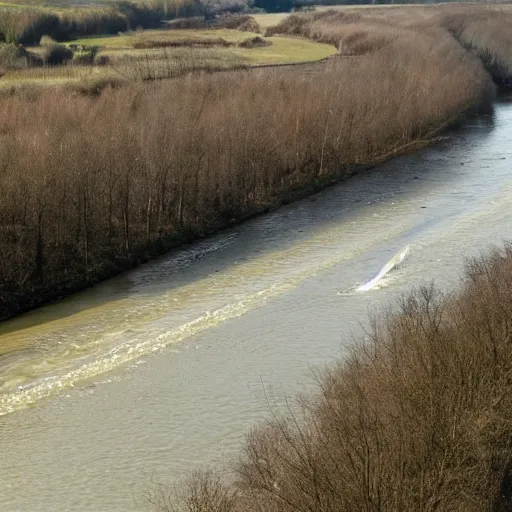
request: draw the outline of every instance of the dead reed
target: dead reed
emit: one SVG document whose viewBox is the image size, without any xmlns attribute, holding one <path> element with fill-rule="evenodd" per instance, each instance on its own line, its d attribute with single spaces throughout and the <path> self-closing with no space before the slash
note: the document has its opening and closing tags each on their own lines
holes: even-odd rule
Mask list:
<svg viewBox="0 0 512 512">
<path fill-rule="evenodd" d="M 226 47 L 235 46 L 235 42 L 228 41 L 221 37 L 213 38 L 215 37 L 205 38 L 200 38 L 166 39 L 156 39 L 135 41 L 133 44 L 133 49 L 145 49 L 173 47 L 213 47 L 217 46 Z"/>
<path fill-rule="evenodd" d="M 445 9 L 439 14 L 440 23 L 450 31 L 464 47 L 471 51 L 481 58 L 499 85 L 512 86 L 512 40 L 510 36 L 510 28 L 512 21 L 512 9 L 506 7 L 492 6 L 486 8 L 478 7 L 467 10 L 459 8 Z"/>
<path fill-rule="evenodd" d="M 423 33 L 441 28 L 446 29 L 466 48 L 482 59 L 499 84 L 508 85 L 512 79 L 512 39 L 510 35 L 510 27 L 512 23 L 512 10 L 509 5 L 502 4 L 478 5 L 460 5 L 455 5 L 378 8 L 370 8 L 361 10 L 326 11 L 309 14 L 300 14 L 288 17 L 277 26 L 269 29 L 268 34 L 293 34 L 336 45 L 342 55 L 356 55 L 373 51 L 404 35 L 404 30 Z"/>
</svg>

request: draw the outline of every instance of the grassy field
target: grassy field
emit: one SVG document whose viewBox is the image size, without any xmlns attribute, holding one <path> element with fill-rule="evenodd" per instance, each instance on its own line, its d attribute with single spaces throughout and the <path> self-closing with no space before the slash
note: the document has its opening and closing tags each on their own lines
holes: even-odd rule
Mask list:
<svg viewBox="0 0 512 512">
<path fill-rule="evenodd" d="M 288 13 L 266 13 L 262 14 L 254 14 L 252 15 L 260 27 L 263 32 L 268 28 L 278 25 L 281 21 L 289 15 Z"/>
<path fill-rule="evenodd" d="M 98 45 L 103 48 L 100 54 L 111 55 L 121 55 L 123 50 L 131 50 L 140 43 L 147 41 L 164 41 L 188 42 L 192 44 L 196 41 L 222 39 L 222 40 L 235 45 L 261 34 L 242 31 L 222 29 L 216 30 L 150 30 L 135 34 L 97 38 L 86 38 L 72 41 L 73 44 L 90 45 Z M 327 44 L 319 44 L 308 39 L 288 37 L 270 37 L 264 39 L 272 44 L 264 47 L 250 48 L 231 47 L 223 52 L 227 55 L 233 55 L 241 62 L 250 63 L 254 65 L 297 62 L 309 62 L 323 59 L 336 53 L 336 49 Z M 260 17 L 269 16 L 273 19 L 273 15 L 260 15 Z M 116 53 L 112 53 L 114 49 Z"/>
<path fill-rule="evenodd" d="M 330 44 L 320 44 L 306 39 L 290 37 L 270 37 L 264 39 L 271 44 L 265 47 L 245 48 L 234 46 L 227 48 L 221 48 L 217 47 L 212 50 L 218 58 L 243 64 L 259 65 L 298 62 L 308 62 L 320 60 L 335 54 L 337 50 Z M 148 31 L 138 35 L 94 39 L 96 38 L 77 40 L 75 44 L 97 44 L 103 47 L 101 54 L 113 57 L 118 57 L 124 55 L 132 55 L 145 52 L 140 50 L 134 51 L 133 45 L 145 40 L 180 41 L 194 43 L 194 41 L 222 39 L 227 42 L 236 44 L 259 35 L 256 33 L 242 32 L 234 30 L 174 30 L 172 31 Z M 192 59 L 194 54 L 189 52 Z"/>
<path fill-rule="evenodd" d="M 0 82 L 0 89 L 9 89 L 27 86 L 49 86 L 67 84 L 92 84 L 110 80 L 119 81 L 173 77 L 190 71 L 201 70 L 220 70 L 272 64 L 282 64 L 318 61 L 336 53 L 335 46 L 295 37 L 275 37 L 265 38 L 268 46 L 244 48 L 237 45 L 242 42 L 260 35 L 256 33 L 224 29 L 214 30 L 162 30 L 150 30 L 107 37 L 85 38 L 69 42 L 68 45 L 99 46 L 100 50 L 97 57 L 108 57 L 109 66 L 94 65 L 90 66 L 68 64 L 63 66 L 39 67 L 6 71 Z M 164 46 L 170 43 L 184 45 L 176 47 L 136 48 L 141 46 L 154 44 Z M 42 47 L 30 47 L 31 52 L 42 55 L 46 49 Z M 200 47 L 204 43 L 212 43 L 210 47 Z"/>
<path fill-rule="evenodd" d="M 220 38 L 228 42 L 234 43 L 238 43 L 250 37 L 259 34 L 229 29 L 195 30 L 188 29 L 172 30 L 161 29 L 163 30 L 148 30 L 113 36 L 84 38 L 69 42 L 72 44 L 87 45 L 98 45 L 105 49 L 114 48 L 120 49 L 133 48 L 137 43 L 147 41 L 182 41 L 207 40 Z"/>
</svg>

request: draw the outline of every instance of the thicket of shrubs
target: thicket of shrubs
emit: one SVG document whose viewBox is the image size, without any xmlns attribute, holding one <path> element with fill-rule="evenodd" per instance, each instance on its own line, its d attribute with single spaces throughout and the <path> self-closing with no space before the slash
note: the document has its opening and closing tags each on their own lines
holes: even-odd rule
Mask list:
<svg viewBox="0 0 512 512">
<path fill-rule="evenodd" d="M 92 65 L 100 48 L 96 46 L 90 46 L 72 45 L 68 46 L 60 45 L 53 41 L 42 44 L 42 51 L 37 54 L 28 50 L 22 45 L 18 45 L 13 43 L 0 45 L 0 70 L 5 71 L 9 71 L 30 68 L 37 68 L 45 65 L 50 66 L 56 66 L 64 64 L 71 61 L 75 64 L 82 65 Z"/>
<path fill-rule="evenodd" d="M 43 59 L 35 54 L 26 50 L 23 46 L 11 43 L 9 44 L 0 45 L 0 70 L 24 69 L 28 67 L 35 67 L 43 65 Z"/>
<path fill-rule="evenodd" d="M 314 396 L 300 398 L 289 410 L 294 411 L 272 419 L 252 431 L 247 438 L 239 462 L 232 467 L 232 485 L 213 472 L 196 473 L 175 492 L 162 487 L 149 498 L 159 510 L 170 512 L 455 512 L 506 512 L 512 509 L 512 333 L 512 246 L 507 245 L 487 256 L 470 262 L 459 292 L 443 295 L 431 286 L 423 287 L 402 298 L 394 311 L 372 321 L 366 338 L 354 347 L 351 356 L 317 373 L 318 391 Z"/>
<path fill-rule="evenodd" d="M 0 316 L 11 314 L 109 275 L 151 255 L 164 251 L 173 241 L 201 235 L 319 187 L 416 144 L 469 110 L 490 109 L 495 87 L 479 59 L 462 48 L 445 28 L 429 25 L 423 28 L 391 27 L 386 44 L 380 44 L 355 59 L 338 59 L 306 76 L 298 70 L 257 71 L 209 76 L 193 76 L 153 85 L 134 84 L 117 90 L 105 90 L 99 98 L 81 97 L 58 89 L 27 99 L 19 95 L 0 101 L 0 187 L 3 195 L 0 204 Z M 341 41 L 347 27 L 339 25 Z"/>
<path fill-rule="evenodd" d="M 124 1 L 111 7 L 97 8 L 89 7 L 85 8 L 67 9 L 54 13 L 50 8 L 35 8 L 29 7 L 17 8 L 5 7 L 0 6 L 0 41 L 29 45 L 38 44 L 42 36 L 47 35 L 57 41 L 66 41 L 85 36 L 112 34 L 141 27 L 146 28 L 157 28 L 161 26 L 165 16 L 163 6 L 147 6 Z M 175 11 L 177 15 L 198 12 L 191 0 L 179 4 Z"/>
<path fill-rule="evenodd" d="M 235 42 L 228 41 L 223 38 L 213 38 L 215 37 L 205 38 L 170 39 L 166 39 L 160 40 L 156 39 L 152 39 L 136 41 L 133 44 L 133 48 L 138 49 L 161 48 L 184 47 L 211 47 L 215 46 L 226 47 L 234 46 Z"/>
<path fill-rule="evenodd" d="M 47 65 L 51 66 L 60 65 L 65 63 L 73 59 L 73 51 L 65 46 L 59 45 L 53 45 L 45 48 L 44 57 L 44 61 Z"/>
<path fill-rule="evenodd" d="M 248 39 L 244 40 L 239 43 L 238 44 L 239 47 L 245 48 L 249 48 L 264 47 L 272 45 L 271 41 L 265 39 L 259 36 L 255 36 Z"/>
<path fill-rule="evenodd" d="M 38 44 L 42 36 L 47 35 L 58 41 L 64 41 L 86 35 L 118 33 L 116 32 L 127 29 L 129 21 L 121 12 L 114 9 L 82 9 L 70 12 L 63 15 L 43 9 L 29 8 L 18 8 L 0 7 L 0 39 L 8 43 L 15 43 L 27 45 Z"/>
<path fill-rule="evenodd" d="M 211 18 L 200 17 L 180 18 L 170 21 L 165 25 L 170 29 L 216 29 L 216 28 L 240 30 L 241 31 L 260 32 L 260 28 L 254 17 L 247 15 L 231 15 L 227 16 L 218 16 Z"/>
</svg>

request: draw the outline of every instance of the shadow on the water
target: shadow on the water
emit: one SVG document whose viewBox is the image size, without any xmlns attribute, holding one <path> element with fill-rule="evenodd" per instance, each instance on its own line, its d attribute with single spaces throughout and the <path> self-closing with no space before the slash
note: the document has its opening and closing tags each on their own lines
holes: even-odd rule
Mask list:
<svg viewBox="0 0 512 512">
<path fill-rule="evenodd" d="M 238 226 L 227 229 L 214 236 L 173 250 L 161 257 L 90 288 L 0 324 L 0 345 L 2 336 L 24 329 L 63 319 L 92 308 L 99 308 L 105 304 L 139 296 L 156 296 L 231 268 L 237 262 L 246 262 L 273 252 L 284 250 L 311 237 L 313 233 L 324 227 L 341 222 L 350 217 L 354 219 L 367 209 L 400 195 L 418 196 L 418 208 L 422 208 L 421 200 L 431 190 L 441 187 L 448 187 L 461 177 L 461 166 L 478 156 L 486 140 L 492 136 L 496 115 L 474 117 L 457 129 L 448 130 L 440 142 L 408 155 L 400 156 L 370 170 L 355 175 L 312 196 L 282 207 L 278 210 L 249 220 Z M 512 104 L 512 94 L 498 97 L 497 106 Z"/>
</svg>

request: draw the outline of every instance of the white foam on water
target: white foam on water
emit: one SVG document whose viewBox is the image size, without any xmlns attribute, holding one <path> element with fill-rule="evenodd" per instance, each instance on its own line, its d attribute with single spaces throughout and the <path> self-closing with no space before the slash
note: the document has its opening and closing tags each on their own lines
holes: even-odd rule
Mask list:
<svg viewBox="0 0 512 512">
<path fill-rule="evenodd" d="M 307 276 L 299 275 L 294 278 L 273 285 L 268 288 L 246 296 L 238 302 L 226 305 L 212 312 L 208 311 L 194 320 L 178 327 L 158 334 L 155 338 L 150 336 L 143 340 L 137 339 L 122 343 L 95 359 L 85 362 L 80 366 L 60 376 L 46 377 L 26 386 L 19 386 L 16 391 L 0 395 L 0 416 L 26 407 L 38 401 L 59 393 L 66 389 L 74 387 L 76 383 L 110 371 L 120 366 L 137 360 L 143 356 L 162 350 L 171 344 L 182 341 L 205 330 L 216 326 L 228 320 L 239 317 L 256 307 L 264 304 L 269 298 L 274 297 L 294 288 Z"/>
<path fill-rule="evenodd" d="M 384 265 L 378 274 L 374 278 L 367 282 L 357 288 L 357 291 L 367 291 L 375 288 L 379 283 L 384 276 L 394 268 L 402 263 L 410 249 L 407 245 L 403 250 L 398 253 Z"/>
</svg>

